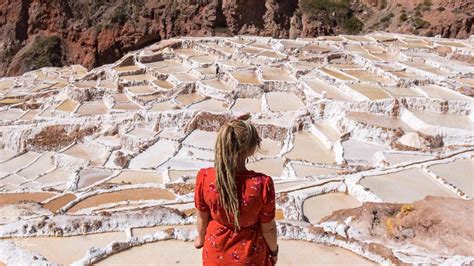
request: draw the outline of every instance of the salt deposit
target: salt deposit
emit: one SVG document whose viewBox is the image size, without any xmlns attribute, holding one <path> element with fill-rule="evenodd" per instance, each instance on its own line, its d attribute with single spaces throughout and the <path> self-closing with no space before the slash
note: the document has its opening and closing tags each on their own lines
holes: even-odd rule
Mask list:
<svg viewBox="0 0 474 266">
<path fill-rule="evenodd" d="M 198 169 L 213 166 L 214 146 L 218 129 L 228 119 L 249 112 L 263 140 L 260 149 L 249 161 L 248 168 L 273 176 L 277 193 L 277 221 L 281 248 L 280 264 L 360 264 L 381 263 L 472 264 L 474 257 L 447 246 L 441 255 L 423 248 L 422 242 L 398 240 L 397 245 L 376 234 L 349 229 L 350 217 L 342 221 L 325 220 L 331 213 L 373 202 L 386 203 L 408 203 L 429 196 L 441 196 L 468 202 L 473 197 L 474 111 L 472 96 L 474 66 L 456 59 L 461 55 L 472 58 L 473 43 L 466 40 L 449 40 L 377 32 L 363 36 L 333 36 L 288 40 L 247 36 L 179 38 L 164 41 L 127 54 L 117 62 L 88 71 L 81 67 L 45 68 L 16 77 L 0 78 L 0 265 L 38 262 L 66 264 L 165 263 L 200 264 L 200 252 L 194 249 L 191 241 L 196 233 L 194 228 L 193 191 Z M 443 56 L 435 52 L 443 44 L 454 49 Z M 390 234 L 390 223 L 381 225 Z"/>
</svg>

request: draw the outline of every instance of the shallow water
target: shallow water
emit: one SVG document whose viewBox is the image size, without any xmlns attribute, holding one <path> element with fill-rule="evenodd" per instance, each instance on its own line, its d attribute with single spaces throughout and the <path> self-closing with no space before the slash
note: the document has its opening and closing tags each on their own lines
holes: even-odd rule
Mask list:
<svg viewBox="0 0 474 266">
<path fill-rule="evenodd" d="M 331 214 L 336 210 L 353 208 L 358 207 L 363 204 L 353 197 L 347 194 L 343 193 L 327 193 L 325 194 L 319 195 L 311 197 L 305 200 L 303 204 L 303 211 L 304 215 L 308 218 L 311 223 L 316 224 L 323 218 Z"/>
<path fill-rule="evenodd" d="M 335 156 L 333 151 L 326 149 L 320 140 L 310 132 L 295 132 L 294 146 L 291 151 L 284 155 L 287 158 L 295 160 L 302 160 L 315 163 L 326 163 L 330 164 L 335 162 Z"/>
<path fill-rule="evenodd" d="M 361 185 L 368 188 L 385 202 L 396 203 L 407 203 L 422 199 L 428 195 L 446 197 L 460 198 L 459 197 L 436 181 L 433 177 L 429 176 L 421 170 L 415 168 L 394 173 L 382 175 L 364 177 L 360 182 Z"/>
</svg>

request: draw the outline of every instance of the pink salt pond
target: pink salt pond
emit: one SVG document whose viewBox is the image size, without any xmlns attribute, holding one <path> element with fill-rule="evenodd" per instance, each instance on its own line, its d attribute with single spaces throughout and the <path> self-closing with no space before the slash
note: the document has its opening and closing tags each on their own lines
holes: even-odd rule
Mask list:
<svg viewBox="0 0 474 266">
<path fill-rule="evenodd" d="M 35 192 L 31 193 L 8 193 L 0 194 L 0 205 L 9 204 L 20 203 L 18 202 L 26 201 L 41 202 L 56 195 L 55 193 L 45 192 Z"/>
</svg>

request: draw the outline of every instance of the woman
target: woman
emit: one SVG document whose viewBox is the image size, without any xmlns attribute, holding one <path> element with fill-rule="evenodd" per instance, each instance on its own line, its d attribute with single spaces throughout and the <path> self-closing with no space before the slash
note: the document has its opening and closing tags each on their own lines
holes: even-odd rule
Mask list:
<svg viewBox="0 0 474 266">
<path fill-rule="evenodd" d="M 220 128 L 216 141 L 215 168 L 200 169 L 197 177 L 195 191 L 195 204 L 197 215 L 197 223 L 198 235 L 194 243 L 196 248 L 203 248 L 202 255 L 203 265 L 274 265 L 277 261 L 278 250 L 275 220 L 275 193 L 272 178 L 266 175 L 246 169 L 246 159 L 254 154 L 261 141 L 256 129 L 248 120 L 249 115 L 227 123 Z"/>
</svg>

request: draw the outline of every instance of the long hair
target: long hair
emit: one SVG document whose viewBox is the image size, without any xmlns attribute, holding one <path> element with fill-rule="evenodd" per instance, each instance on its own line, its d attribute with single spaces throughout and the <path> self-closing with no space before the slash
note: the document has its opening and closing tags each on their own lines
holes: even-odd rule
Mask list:
<svg viewBox="0 0 474 266">
<path fill-rule="evenodd" d="M 236 170 L 238 162 L 240 157 L 250 150 L 254 149 L 260 145 L 261 140 L 254 125 L 247 121 L 243 120 L 233 120 L 224 124 L 219 130 L 216 142 L 215 151 L 216 186 L 219 194 L 220 205 L 224 208 L 228 221 L 231 222 L 230 215 L 233 215 L 233 223 L 236 228 L 240 228 L 239 221 L 239 198 L 237 189 Z"/>
</svg>

